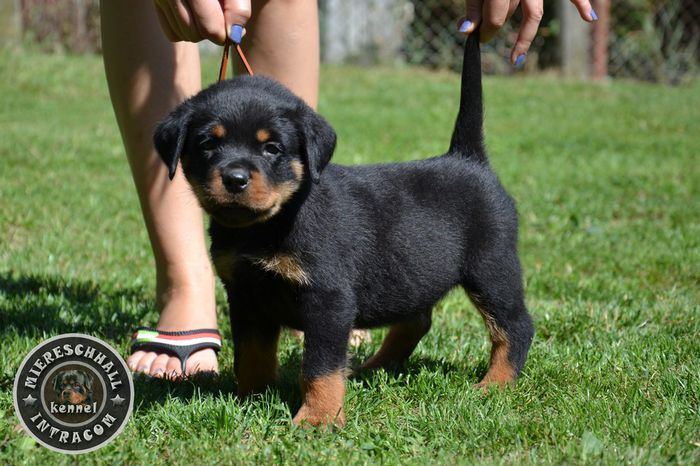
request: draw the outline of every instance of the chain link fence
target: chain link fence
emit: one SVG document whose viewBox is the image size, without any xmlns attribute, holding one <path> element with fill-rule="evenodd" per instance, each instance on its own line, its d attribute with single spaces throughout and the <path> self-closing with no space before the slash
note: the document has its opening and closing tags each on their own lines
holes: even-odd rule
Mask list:
<svg viewBox="0 0 700 466">
<path fill-rule="evenodd" d="M 330 62 L 402 62 L 438 68 L 460 69 L 462 38 L 456 32 L 458 19 L 466 12 L 464 0 L 357 0 L 350 2 L 339 0 L 321 0 L 322 42 L 324 60 Z M 591 35 L 589 57 L 585 58 L 591 62 L 595 40 L 604 40 L 607 45 L 607 74 L 614 77 L 622 77 L 669 83 L 674 83 L 700 75 L 700 0 L 614 0 L 609 12 L 608 30 L 603 34 Z M 527 70 L 540 70 L 560 67 L 562 35 L 568 32 L 562 29 L 561 8 L 575 9 L 569 2 L 545 0 L 545 12 L 538 35 L 528 55 Z M 510 50 L 516 39 L 521 14 L 519 9 L 497 37 L 483 47 L 484 69 L 487 73 L 506 74 L 514 71 L 509 62 Z M 603 7 L 606 3 L 593 1 L 594 8 Z M 585 25 L 591 32 L 592 27 Z"/>
<path fill-rule="evenodd" d="M 700 68 L 700 0 L 615 0 L 611 11 L 608 44 L 608 74 L 612 76 L 641 79 L 652 81 L 676 83 L 691 76 L 698 76 Z"/>
<path fill-rule="evenodd" d="M 457 21 L 465 12 L 464 0 L 319 0 L 323 61 L 332 63 L 387 64 L 405 63 L 436 68 L 460 69 L 462 37 L 457 33 Z M 668 83 L 677 83 L 700 75 L 700 0 L 594 0 L 594 7 L 603 17 L 611 2 L 603 31 L 584 24 L 590 31 L 590 54 L 583 59 L 595 61 L 594 52 L 602 55 L 604 75 Z M 85 53 L 100 53 L 99 0 L 14 0 L 16 14 L 24 40 L 50 52 Z M 537 37 L 528 55 L 526 71 L 546 70 L 561 67 L 562 34 L 568 33 L 561 26 L 561 8 L 575 8 L 566 1 L 545 0 L 545 14 Z M 508 74 L 514 71 L 508 60 L 521 18 L 519 10 L 496 38 L 483 47 L 484 71 L 493 74 Z M 601 41 L 608 46 L 600 48 Z"/>
</svg>

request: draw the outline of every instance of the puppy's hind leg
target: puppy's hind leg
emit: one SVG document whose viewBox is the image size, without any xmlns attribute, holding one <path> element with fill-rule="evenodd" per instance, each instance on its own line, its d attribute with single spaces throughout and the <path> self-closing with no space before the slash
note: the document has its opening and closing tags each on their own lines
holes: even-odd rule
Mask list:
<svg viewBox="0 0 700 466">
<path fill-rule="evenodd" d="M 409 320 L 392 325 L 379 350 L 360 367 L 363 369 L 375 369 L 379 368 L 394 369 L 406 361 L 413 351 L 421 339 L 429 330 L 431 326 L 431 311 L 420 314 Z"/>
<path fill-rule="evenodd" d="M 494 383 L 501 387 L 514 383 L 524 365 L 534 333 L 534 327 L 525 305 L 520 267 L 518 258 L 514 253 L 511 257 L 490 261 L 488 269 L 482 268 L 478 271 L 472 271 L 462 284 L 475 306 L 482 316 L 489 332 L 492 344 L 489 369 L 477 387 L 485 389 Z"/>
</svg>

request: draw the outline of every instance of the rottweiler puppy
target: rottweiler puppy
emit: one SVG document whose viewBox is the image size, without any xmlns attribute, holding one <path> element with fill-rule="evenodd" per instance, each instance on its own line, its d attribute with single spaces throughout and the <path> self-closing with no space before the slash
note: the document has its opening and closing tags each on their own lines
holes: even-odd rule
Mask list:
<svg viewBox="0 0 700 466">
<path fill-rule="evenodd" d="M 71 404 L 76 405 L 92 403 L 92 377 L 80 370 L 67 370 L 57 374 L 54 379 L 54 389 L 59 403 L 64 404 Z"/>
<path fill-rule="evenodd" d="M 479 386 L 512 384 L 522 369 L 533 335 L 533 325 L 526 309 L 517 246 L 517 215 L 515 205 L 488 164 L 484 144 L 480 54 L 477 34 L 472 34 L 465 46 L 459 111 L 449 149 L 445 155 L 413 162 L 349 167 L 329 163 L 337 142 L 335 132 L 323 118 L 279 83 L 264 77 L 241 77 L 211 86 L 180 105 L 157 126 L 153 141 L 172 178 L 180 161 L 185 176 L 204 209 L 210 214 L 211 256 L 228 295 L 239 395 L 260 391 L 274 380 L 277 364 L 276 350 L 281 326 L 305 332 L 302 372 L 303 404 L 292 420 L 296 423 L 343 424 L 344 376 L 349 335 L 353 328 L 391 327 L 379 351 L 363 365 L 367 368 L 394 367 L 406 360 L 430 327 L 432 307 L 453 287 L 462 285 L 484 319 L 492 342 L 490 366 Z"/>
</svg>

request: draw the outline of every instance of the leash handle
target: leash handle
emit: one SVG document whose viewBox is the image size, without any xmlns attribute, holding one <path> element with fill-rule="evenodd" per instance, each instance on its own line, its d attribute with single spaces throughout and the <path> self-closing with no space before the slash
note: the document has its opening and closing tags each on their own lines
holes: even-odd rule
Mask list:
<svg viewBox="0 0 700 466">
<path fill-rule="evenodd" d="M 233 43 L 228 37 L 224 45 L 222 58 L 219 73 L 219 82 L 220 82 L 226 79 L 230 49 L 230 48 Z M 237 53 L 247 71 L 250 76 L 254 76 L 252 69 L 247 60 L 245 56 L 239 43 L 235 44 Z"/>
</svg>

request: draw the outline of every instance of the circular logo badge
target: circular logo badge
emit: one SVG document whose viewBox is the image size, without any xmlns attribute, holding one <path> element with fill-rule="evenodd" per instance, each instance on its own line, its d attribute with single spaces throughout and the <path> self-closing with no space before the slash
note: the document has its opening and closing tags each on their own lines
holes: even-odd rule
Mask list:
<svg viewBox="0 0 700 466">
<path fill-rule="evenodd" d="M 16 413 L 25 431 L 45 446 L 55 451 L 72 454 L 84 453 L 98 449 L 116 437 L 125 426 L 132 412 L 134 394 L 133 381 L 125 362 L 116 351 L 106 343 L 92 336 L 81 334 L 63 334 L 45 341 L 34 348 L 24 359 L 15 378 L 13 395 Z"/>
</svg>

